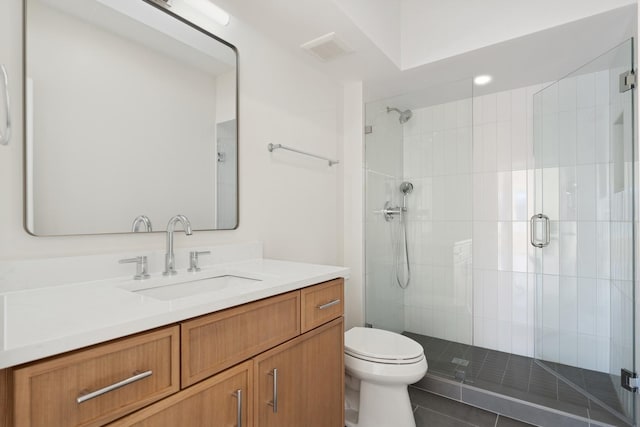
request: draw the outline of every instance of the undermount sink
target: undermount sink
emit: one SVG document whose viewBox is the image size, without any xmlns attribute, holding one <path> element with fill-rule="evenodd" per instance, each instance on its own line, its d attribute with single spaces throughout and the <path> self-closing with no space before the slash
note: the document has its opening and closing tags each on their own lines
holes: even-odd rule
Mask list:
<svg viewBox="0 0 640 427">
<path fill-rule="evenodd" d="M 219 276 L 211 277 L 176 283 L 155 286 L 133 290 L 132 292 L 160 300 L 174 300 L 199 294 L 226 291 L 231 288 L 236 288 L 262 281 L 259 279 L 230 275 L 221 275 Z"/>
</svg>

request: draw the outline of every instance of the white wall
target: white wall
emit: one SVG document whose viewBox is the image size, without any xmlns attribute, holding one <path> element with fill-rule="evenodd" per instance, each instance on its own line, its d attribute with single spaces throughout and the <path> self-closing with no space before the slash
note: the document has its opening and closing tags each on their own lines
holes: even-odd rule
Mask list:
<svg viewBox="0 0 640 427">
<path fill-rule="evenodd" d="M 364 123 L 363 86 L 361 82 L 345 83 L 344 95 L 343 164 L 344 187 L 343 192 L 343 204 L 344 220 L 343 224 L 344 246 L 344 265 L 351 269 L 350 279 L 345 290 L 345 329 L 364 325 L 364 227 L 363 223 L 364 207 L 364 138 L 363 131 Z"/>
<path fill-rule="evenodd" d="M 337 246 L 342 246 L 342 237 L 338 231 L 340 204 L 335 194 L 339 183 L 335 167 L 329 169 L 325 163 L 283 152 L 269 154 L 266 148 L 267 142 L 278 142 L 333 157 L 338 156 L 338 131 L 341 119 L 342 88 L 317 71 L 299 61 L 236 19 L 225 29 L 209 24 L 209 29 L 237 46 L 240 56 L 239 76 L 240 94 L 240 228 L 236 231 L 201 232 L 187 238 L 183 235 L 176 236 L 176 247 L 212 245 L 252 240 L 263 240 L 266 257 L 299 261 L 334 264 L 341 262 Z M 12 113 L 15 125 L 11 145 L 0 148 L 0 257 L 4 260 L 137 250 L 141 252 L 164 247 L 164 234 L 38 238 L 30 236 L 23 230 L 22 163 L 22 81 L 21 0 L 7 0 L 0 3 L 0 62 L 6 64 L 11 81 Z"/>
</svg>

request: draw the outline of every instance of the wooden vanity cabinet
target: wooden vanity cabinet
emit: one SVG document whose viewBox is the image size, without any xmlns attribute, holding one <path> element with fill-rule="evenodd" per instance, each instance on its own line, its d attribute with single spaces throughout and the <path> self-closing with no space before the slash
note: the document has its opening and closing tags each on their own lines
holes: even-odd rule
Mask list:
<svg viewBox="0 0 640 427">
<path fill-rule="evenodd" d="M 343 279 L 338 279 L 184 321 L 178 324 L 0 372 L 0 383 L 13 384 L 13 425 L 20 427 L 41 426 L 99 426 L 111 422 L 110 427 L 236 426 L 241 427 L 340 427 L 344 426 L 344 366 Z M 75 398 L 137 373 L 142 369 L 153 370 L 153 375 L 83 403 L 77 403 Z"/>
</svg>

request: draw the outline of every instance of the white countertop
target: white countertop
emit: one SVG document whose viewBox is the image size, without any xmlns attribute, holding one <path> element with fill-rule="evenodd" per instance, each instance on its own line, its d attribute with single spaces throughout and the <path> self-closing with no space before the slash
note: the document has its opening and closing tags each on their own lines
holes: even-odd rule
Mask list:
<svg viewBox="0 0 640 427">
<path fill-rule="evenodd" d="M 289 262 L 264 259 L 253 259 L 207 266 L 197 273 L 191 273 L 181 270 L 177 276 L 166 277 L 156 274 L 151 278 L 143 281 L 133 281 L 130 276 L 120 278 L 62 285 L 0 293 L 0 369 L 39 359 L 176 322 L 340 277 L 348 277 L 349 269 L 342 267 Z M 245 284 L 171 300 L 161 300 L 133 292 L 140 289 L 208 278 L 222 275 L 232 275 L 256 279 Z"/>
</svg>

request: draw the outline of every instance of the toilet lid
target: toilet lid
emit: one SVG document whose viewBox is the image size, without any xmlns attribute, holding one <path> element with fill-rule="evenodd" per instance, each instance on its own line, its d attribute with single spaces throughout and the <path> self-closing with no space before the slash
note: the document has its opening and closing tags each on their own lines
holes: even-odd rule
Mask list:
<svg viewBox="0 0 640 427">
<path fill-rule="evenodd" d="M 424 355 L 424 351 L 421 345 L 415 341 L 405 336 L 392 332 L 379 329 L 370 328 L 354 327 L 345 333 L 345 352 L 351 356 L 367 360 L 378 361 L 385 363 L 412 363 L 421 359 Z"/>
</svg>

